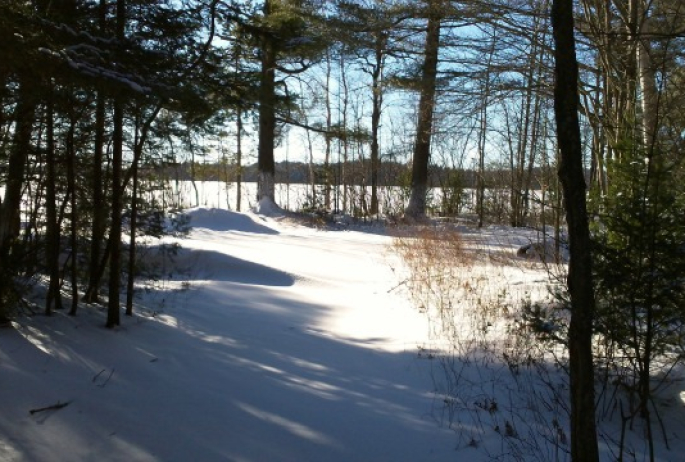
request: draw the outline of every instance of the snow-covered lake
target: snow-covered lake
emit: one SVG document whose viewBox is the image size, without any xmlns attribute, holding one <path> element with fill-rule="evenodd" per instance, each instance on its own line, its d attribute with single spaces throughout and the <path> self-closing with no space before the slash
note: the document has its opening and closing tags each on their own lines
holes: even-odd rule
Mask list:
<svg viewBox="0 0 685 462">
<path fill-rule="evenodd" d="M 241 184 L 241 208 L 237 210 L 237 183 L 228 183 L 217 181 L 199 181 L 195 182 L 187 181 L 171 181 L 164 191 L 163 201 L 168 204 L 179 205 L 183 207 L 201 207 L 220 208 L 239 211 L 248 211 L 255 207 L 257 195 L 257 183 L 250 182 Z M 310 185 L 277 183 L 275 187 L 275 200 L 278 205 L 288 210 L 297 211 L 308 205 L 312 206 L 312 193 Z M 343 210 L 345 204 L 348 213 L 352 212 L 354 207 L 363 208 L 363 202 L 370 203 L 371 189 L 358 187 L 344 189 L 340 186 L 337 190 L 333 188 L 330 193 L 331 209 Z M 397 212 L 402 210 L 407 199 L 408 192 L 399 187 L 382 187 L 378 189 L 380 207 L 387 212 Z M 324 193 L 321 185 L 316 185 L 314 205 L 322 206 L 324 201 Z M 438 200 L 439 191 L 435 190 L 433 196 Z M 161 199 L 159 190 L 154 195 Z"/>
</svg>

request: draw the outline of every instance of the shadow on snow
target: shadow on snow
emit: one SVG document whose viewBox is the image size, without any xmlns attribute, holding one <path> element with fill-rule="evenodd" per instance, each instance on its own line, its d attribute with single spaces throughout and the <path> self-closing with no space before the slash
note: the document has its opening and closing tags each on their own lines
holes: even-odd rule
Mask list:
<svg viewBox="0 0 685 462">
<path fill-rule="evenodd" d="M 72 460 L 97 460 L 176 461 L 194 460 L 213 461 L 385 461 L 447 460 L 454 456 L 448 430 L 438 428 L 426 413 L 430 408 L 425 375 L 412 372 L 417 365 L 415 352 L 396 354 L 360 347 L 317 328 L 317 322 L 329 308 L 267 293 L 261 288 L 231 283 L 188 290 L 185 298 L 154 317 L 123 318 L 125 324 L 115 331 L 103 330 L 104 312 L 85 308 L 76 319 L 62 315 L 23 321 L 16 330 L 0 331 L 0 376 L 4 385 L 0 400 L 0 453 L 12 460 L 46 460 L 66 454 Z M 66 408 L 29 414 L 29 410 L 59 403 L 70 402 Z"/>
</svg>

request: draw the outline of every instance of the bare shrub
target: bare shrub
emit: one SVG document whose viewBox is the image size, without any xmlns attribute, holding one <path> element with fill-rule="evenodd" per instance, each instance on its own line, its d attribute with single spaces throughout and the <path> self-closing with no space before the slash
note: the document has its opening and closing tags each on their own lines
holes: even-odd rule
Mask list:
<svg viewBox="0 0 685 462">
<path fill-rule="evenodd" d="M 465 280 L 463 273 L 473 266 L 473 257 L 466 252 L 462 239 L 458 231 L 450 227 L 426 226 L 407 228 L 396 234 L 393 243 L 393 250 L 402 259 L 407 275 L 405 282 L 409 295 L 419 310 L 428 314 L 430 319 L 439 321 L 434 325 L 435 335 L 450 336 L 456 333 L 455 314 L 455 301 L 465 291 L 469 290 L 471 282 Z"/>
<path fill-rule="evenodd" d="M 568 460 L 566 430 L 559 422 L 565 422 L 566 411 L 564 395 L 566 376 L 559 372 L 565 353 L 558 343 L 541 341 L 540 335 L 553 336 L 557 328 L 553 323 L 553 298 L 549 289 L 550 280 L 543 264 L 516 258 L 517 243 L 505 241 L 510 237 L 502 234 L 500 243 L 493 242 L 493 235 L 456 227 L 450 224 L 397 228 L 391 250 L 402 262 L 403 287 L 416 307 L 428 316 L 435 345 L 420 350 L 419 358 L 431 361 L 437 419 L 456 431 L 460 448 L 478 448 L 494 460 L 503 457 L 513 460 Z"/>
</svg>

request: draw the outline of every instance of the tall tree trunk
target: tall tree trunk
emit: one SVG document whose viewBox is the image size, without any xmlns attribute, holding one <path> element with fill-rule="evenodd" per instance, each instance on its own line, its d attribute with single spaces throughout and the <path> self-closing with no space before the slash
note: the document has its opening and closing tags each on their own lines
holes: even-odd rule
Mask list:
<svg viewBox="0 0 685 462">
<path fill-rule="evenodd" d="M 96 96 L 94 146 L 92 165 L 92 210 L 93 218 L 91 230 L 91 236 L 89 266 L 89 283 L 83 298 L 86 303 L 93 303 L 99 300 L 99 289 L 102 277 L 102 273 L 99 269 L 101 265 L 101 258 L 106 229 L 106 211 L 103 181 L 103 166 L 105 147 L 105 98 L 103 92 L 98 91 Z M 100 0 L 98 14 L 100 32 L 104 34 L 106 30 L 106 15 L 107 7 L 106 0 Z"/>
<path fill-rule="evenodd" d="M 131 167 L 132 171 L 132 190 L 131 207 L 130 230 L 130 238 L 127 287 L 126 306 L 125 314 L 128 316 L 133 316 L 133 305 L 134 289 L 136 258 L 136 237 L 137 229 L 138 207 L 138 162 L 136 160 Z"/>
<path fill-rule="evenodd" d="M 111 206 L 111 219 L 109 239 L 108 245 L 110 249 L 109 262 L 108 306 L 106 327 L 110 328 L 120 324 L 121 248 L 123 191 L 122 180 L 123 144 L 123 103 L 116 97 L 114 103 L 112 170 L 111 187 L 112 191 Z"/>
<path fill-rule="evenodd" d="M 383 99 L 383 89 L 381 79 L 383 68 L 384 52 L 386 41 L 386 33 L 383 31 L 378 31 L 376 36 L 375 47 L 375 60 L 373 64 L 372 77 L 372 112 L 371 116 L 372 136 L 370 158 L 371 156 L 371 205 L 370 212 L 373 216 L 379 212 L 378 202 L 378 178 L 380 167 L 379 138 L 380 123 Z"/>
<path fill-rule="evenodd" d="M 109 240 L 110 254 L 108 297 L 109 295 L 106 327 L 111 328 L 120 324 L 121 251 L 123 191 L 122 175 L 123 161 L 123 130 L 124 118 L 123 103 L 118 95 L 114 102 L 112 171 L 112 183 L 111 220 Z M 125 0 L 117 0 L 117 38 L 123 41 L 125 33 L 125 15 L 126 9 Z"/>
<path fill-rule="evenodd" d="M 9 155 L 4 198 L 0 204 L 0 278 L 4 278 L 0 283 L 0 322 L 6 322 L 11 313 L 10 298 L 11 283 L 8 279 L 15 275 L 10 272 L 9 263 L 15 256 L 11 254 L 14 242 L 19 235 L 20 225 L 20 209 L 25 170 L 30 148 L 33 125 L 37 105 L 36 92 L 36 86 L 25 78 L 20 84 L 18 101 L 16 105 L 14 114 L 15 124 L 12 144 Z"/>
<path fill-rule="evenodd" d="M 308 168 L 309 178 L 309 185 L 311 189 L 310 194 L 310 207 L 314 209 L 318 208 L 318 203 L 316 187 L 317 183 L 317 175 L 315 169 L 313 143 L 311 133 L 308 129 L 306 132 L 306 145 L 309 156 Z M 306 114 L 304 115 L 305 122 L 307 120 Z"/>
<path fill-rule="evenodd" d="M 409 203 L 404 214 L 415 219 L 426 215 L 426 196 L 428 184 L 428 168 L 430 159 L 431 141 L 437 77 L 438 57 L 440 41 L 441 15 L 441 0 L 429 0 L 429 13 L 425 47 L 425 55 L 422 70 L 420 97 L 418 113 L 417 132 L 413 156 L 411 194 Z"/>
<path fill-rule="evenodd" d="M 660 177 L 663 173 L 663 162 L 657 140 L 659 120 L 658 114 L 659 106 L 659 93 L 656 82 L 656 70 L 652 60 L 649 34 L 651 30 L 649 7 L 649 3 L 642 0 L 639 4 L 639 15 L 643 20 L 639 33 L 637 48 L 637 60 L 639 83 L 641 96 L 642 126 L 642 142 L 644 146 L 644 155 L 648 162 L 648 167 L 643 194 L 656 200 L 643 199 L 644 216 L 648 216 L 647 209 L 653 209 L 654 218 L 658 217 Z M 654 303 L 649 301 L 650 296 L 646 305 L 646 313 L 644 319 L 644 336 L 640 372 L 640 412 L 645 422 L 649 455 L 649 460 L 654 462 L 654 439 L 649 407 L 652 395 L 651 382 L 651 374 L 654 344 Z M 649 271 L 653 274 L 659 271 L 654 269 L 655 261 L 655 226 L 651 225 L 645 232 L 648 249 L 644 249 L 651 255 L 646 259 L 649 263 Z M 647 291 L 650 295 L 652 290 Z"/>
<path fill-rule="evenodd" d="M 552 19 L 554 40 L 555 72 L 554 104 L 557 127 L 558 142 L 561 152 L 561 160 L 558 173 L 563 188 L 570 247 L 570 262 L 567 282 L 571 301 L 571 316 L 568 341 L 570 361 L 571 425 L 571 455 L 573 462 L 597 462 L 599 458 L 595 418 L 593 357 L 592 352 L 592 331 L 595 306 L 589 229 L 586 208 L 586 188 L 582 158 L 582 149 L 578 113 L 579 104 L 578 81 L 578 66 L 575 49 L 573 6 L 573 0 L 553 0 Z"/>
<path fill-rule="evenodd" d="M 332 129 L 332 117 L 331 94 L 331 84 L 330 86 L 332 67 L 330 53 L 327 49 L 326 54 L 326 75 L 325 94 L 326 116 L 326 129 L 328 133 L 324 136 L 325 148 L 324 164 L 325 178 L 325 193 L 324 206 L 326 210 L 331 210 L 332 171 L 331 170 L 332 137 L 328 134 Z"/>
<path fill-rule="evenodd" d="M 481 102 L 480 121 L 478 145 L 478 152 L 479 156 L 478 163 L 478 173 L 476 179 L 476 209 L 478 216 L 478 227 L 480 228 L 484 225 L 485 203 L 485 153 L 487 129 L 488 117 L 488 109 L 490 94 L 492 63 L 497 41 L 497 31 L 496 27 L 493 31 L 491 44 L 489 52 L 485 75 L 483 94 Z"/>
<path fill-rule="evenodd" d="M 76 314 L 78 303 L 78 272 L 79 258 L 78 233 L 79 235 L 78 223 L 79 207 L 76 180 L 76 161 L 77 163 L 75 141 L 76 119 L 75 114 L 70 114 L 69 128 L 66 141 L 67 167 L 67 185 L 68 191 L 67 196 L 70 197 L 71 204 L 70 217 L 71 226 L 70 235 L 71 258 L 70 272 L 71 298 L 71 304 L 69 314 L 73 316 Z"/>
<path fill-rule="evenodd" d="M 45 306 L 45 315 L 52 315 L 53 308 L 62 309 L 62 300 L 60 290 L 60 269 L 59 265 L 60 243 L 61 234 L 57 214 L 57 192 L 56 167 L 57 163 L 55 139 L 54 114 L 53 103 L 48 103 L 46 110 L 46 182 L 45 186 L 46 234 L 46 253 L 49 282 Z"/>
<path fill-rule="evenodd" d="M 259 116 L 258 149 L 258 171 L 257 200 L 260 201 L 265 198 L 275 202 L 275 167 L 274 154 L 276 122 L 275 111 L 276 102 L 275 81 L 276 59 L 275 40 L 272 36 L 265 34 L 262 38 L 260 83 L 258 112 Z M 265 0 L 263 9 L 265 18 L 271 14 L 271 0 Z"/>
<path fill-rule="evenodd" d="M 643 119 L 643 137 L 642 141 L 644 145 L 646 155 L 651 158 L 655 153 L 655 146 L 658 129 L 658 115 L 659 93 L 656 85 L 655 70 L 651 55 L 651 48 L 648 36 L 648 30 L 649 22 L 647 17 L 641 31 L 639 42 L 637 48 L 638 57 L 637 57 L 639 81 L 641 93 L 641 107 Z"/>
<path fill-rule="evenodd" d="M 347 181 L 348 171 L 349 149 L 349 141 L 348 137 L 344 137 L 342 141 L 342 166 L 339 165 L 340 177 L 340 183 L 342 186 L 342 209 L 343 213 L 349 213 L 351 210 L 351 205 L 348 211 L 348 198 L 349 194 Z M 340 124 L 343 130 L 347 130 L 349 99 L 349 88 L 346 67 L 343 59 L 344 53 L 340 54 L 340 67 L 341 75 L 340 80 L 342 87 L 342 97 L 341 112 L 342 120 Z M 338 160 L 340 161 L 340 154 Z"/>
<path fill-rule="evenodd" d="M 242 186 L 242 133 L 243 129 L 242 114 L 242 110 L 238 108 L 236 116 L 237 117 L 236 126 L 237 133 L 236 134 L 236 211 L 241 212 Z"/>
<path fill-rule="evenodd" d="M 239 104 L 236 110 L 236 157 L 235 161 L 236 165 L 236 211 L 240 213 L 242 204 L 242 179 L 243 175 L 242 166 L 242 151 L 243 119 L 243 109 Z M 243 50 L 240 44 L 240 40 L 237 40 L 234 58 L 234 63 L 235 69 L 241 69 L 241 65 L 243 54 Z"/>
<path fill-rule="evenodd" d="M 102 274 L 97 270 L 101 264 L 102 252 L 106 229 L 106 213 L 105 196 L 103 192 L 103 167 L 105 143 L 105 103 L 103 94 L 98 92 L 96 105 L 94 150 L 92 162 L 92 209 L 93 219 L 91 229 L 91 236 L 89 266 L 89 278 L 88 287 L 83 298 L 86 303 L 96 303 L 99 299 L 99 290 Z"/>
<path fill-rule="evenodd" d="M 524 219 L 527 211 L 530 177 L 531 179 L 536 145 L 531 141 L 531 129 L 533 133 L 537 128 L 536 123 L 540 107 L 539 103 L 540 99 L 535 90 L 536 81 L 539 81 L 538 74 L 542 72 L 542 57 L 537 56 L 545 51 L 538 46 L 538 41 L 544 42 L 544 32 L 541 31 L 541 19 L 536 17 L 530 55 L 528 64 L 529 68 L 526 77 L 526 85 L 523 114 L 519 125 L 516 155 L 516 162 L 512 162 L 512 167 L 515 163 L 516 168 L 512 168 L 512 178 L 510 196 L 511 211 L 510 222 L 513 227 L 525 226 Z M 529 163 L 528 168 L 525 161 L 529 156 Z"/>
</svg>

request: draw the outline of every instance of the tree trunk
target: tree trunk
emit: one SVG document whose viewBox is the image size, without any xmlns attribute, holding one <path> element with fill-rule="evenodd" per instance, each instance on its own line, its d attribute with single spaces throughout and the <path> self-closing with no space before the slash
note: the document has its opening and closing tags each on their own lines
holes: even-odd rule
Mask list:
<svg viewBox="0 0 685 462">
<path fill-rule="evenodd" d="M 342 141 L 342 165 L 339 165 L 340 178 L 339 182 L 342 186 L 342 213 L 349 213 L 352 206 L 348 207 L 348 195 L 349 195 L 347 178 L 348 174 L 349 144 L 349 140 L 347 136 Z M 340 63 L 340 67 L 341 75 L 340 80 L 342 88 L 342 97 L 341 112 L 342 120 L 340 125 L 345 129 L 347 128 L 348 118 L 349 94 L 349 88 L 346 67 L 343 59 L 343 55 L 341 52 Z M 339 164 L 341 161 L 339 153 L 338 160 Z"/>
<path fill-rule="evenodd" d="M 109 239 L 109 246 L 110 250 L 109 261 L 108 309 L 106 327 L 110 328 L 120 324 L 120 291 L 121 263 L 122 211 L 123 199 L 122 174 L 123 150 L 123 103 L 116 98 L 114 104 L 112 174 L 111 187 L 112 191 L 111 208 L 111 221 Z"/>
<path fill-rule="evenodd" d="M 100 91 L 97 96 L 96 109 L 94 152 L 92 163 L 92 186 L 93 201 L 92 208 L 93 220 L 91 228 L 91 236 L 89 266 L 89 284 L 83 299 L 87 303 L 96 303 L 99 299 L 99 290 L 102 274 L 97 270 L 101 264 L 102 247 L 105 240 L 106 220 L 106 206 L 103 191 L 103 170 L 105 135 L 105 106 L 104 97 Z"/>
<path fill-rule="evenodd" d="M 6 293 L 11 289 L 11 282 L 7 278 L 13 276 L 9 270 L 8 262 L 13 258 L 12 249 L 15 239 L 19 236 L 20 224 L 20 209 L 26 163 L 28 158 L 34 119 L 37 103 L 35 94 L 37 88 L 25 79 L 20 85 L 18 101 L 15 110 L 15 125 L 12 144 L 9 156 L 4 199 L 0 204 L 0 278 L 4 278 L 0 283 L 0 322 L 5 322 L 10 316 L 12 308 L 9 304 L 10 294 Z"/>
<path fill-rule="evenodd" d="M 641 107 L 643 119 L 643 142 L 645 150 L 645 155 L 651 159 L 655 153 L 655 146 L 658 130 L 658 115 L 659 93 L 656 86 L 655 71 L 651 56 L 651 46 L 646 36 L 648 23 L 647 21 L 643 27 L 637 48 L 638 58 L 637 57 L 639 79 L 639 83 L 641 91 Z"/>
<path fill-rule="evenodd" d="M 431 140 L 437 76 L 438 56 L 440 42 L 441 14 L 438 0 L 429 0 L 429 14 L 425 48 L 425 56 L 422 68 L 421 88 L 418 114 L 417 133 L 413 157 L 411 192 L 410 200 L 405 212 L 408 217 L 417 218 L 425 216 L 426 208 L 426 196 L 428 184 L 428 169 L 430 158 Z"/>
<path fill-rule="evenodd" d="M 490 97 L 492 63 L 497 41 L 497 30 L 496 27 L 493 31 L 491 44 L 488 56 L 483 93 L 481 102 L 480 121 L 478 144 L 478 173 L 476 179 L 476 209 L 478 217 L 478 228 L 482 228 L 484 223 L 485 205 L 485 153 L 488 118 L 488 108 Z"/>
<path fill-rule="evenodd" d="M 275 111 L 276 102 L 275 83 L 276 57 L 274 38 L 265 34 L 262 38 L 259 101 L 258 168 L 257 200 L 260 201 L 265 198 L 275 202 L 275 167 L 274 154 L 276 122 Z M 264 16 L 268 17 L 271 13 L 271 2 L 266 0 L 264 4 Z"/>
<path fill-rule="evenodd" d="M 70 114 L 70 124 L 67 136 L 66 144 L 67 164 L 67 181 L 68 191 L 67 195 L 71 201 L 70 219 L 71 223 L 70 237 L 71 257 L 70 275 L 71 295 L 71 303 L 69 315 L 76 315 L 78 304 L 78 268 L 79 256 L 78 235 L 79 231 L 78 224 L 79 209 L 78 204 L 78 198 L 76 180 L 76 161 L 75 132 L 77 123 L 75 114 Z"/>
<path fill-rule="evenodd" d="M 324 166 L 325 178 L 325 196 L 324 205 L 326 210 L 331 211 L 331 206 L 332 174 L 330 165 L 331 161 L 332 145 L 332 139 L 330 135 L 326 134 L 324 138 L 325 146 Z M 330 86 L 332 67 L 330 53 L 327 49 L 326 54 L 326 76 L 325 93 L 326 115 L 326 129 L 329 134 L 332 127 L 331 84 Z"/>
<path fill-rule="evenodd" d="M 136 240 L 137 226 L 138 204 L 138 162 L 136 160 L 131 167 L 132 171 L 132 190 L 131 207 L 130 230 L 130 244 L 129 251 L 128 274 L 127 285 L 126 308 L 125 314 L 128 316 L 133 316 L 133 305 L 134 289 L 136 258 Z"/>
<path fill-rule="evenodd" d="M 380 122 L 382 109 L 383 95 L 383 90 L 381 80 L 384 57 L 384 51 L 386 40 L 386 35 L 384 31 L 377 32 L 375 52 L 375 61 L 373 65 L 372 78 L 372 112 L 371 119 L 372 133 L 371 150 L 370 154 L 371 158 L 371 203 L 370 214 L 373 215 L 377 214 L 379 210 L 378 203 L 378 178 L 380 167 L 379 138 Z"/>
<path fill-rule="evenodd" d="M 106 327 L 111 328 L 120 324 L 121 249 L 123 192 L 122 174 L 123 152 L 123 131 L 124 117 L 123 104 L 119 97 L 115 97 L 114 106 L 113 132 L 112 181 L 111 222 L 109 240 L 110 252 L 108 304 Z M 117 0 L 117 38 L 121 40 L 124 38 L 126 5 L 124 0 Z"/>
<path fill-rule="evenodd" d="M 99 288 L 103 274 L 98 270 L 101 265 L 102 246 L 105 240 L 106 222 L 106 211 L 103 181 L 103 166 L 105 146 L 105 100 L 103 92 L 98 91 L 96 98 L 94 145 L 94 150 L 92 164 L 92 187 L 93 201 L 92 210 L 93 218 L 91 236 L 89 266 L 89 280 L 87 289 L 83 299 L 87 304 L 97 302 L 99 298 Z M 106 15 L 107 5 L 105 0 L 100 0 L 98 15 L 99 19 L 99 28 L 103 35 L 106 30 Z"/>
<path fill-rule="evenodd" d="M 553 0 L 552 19 L 554 40 L 555 72 L 554 104 L 557 127 L 558 144 L 561 150 L 561 159 L 558 174 L 563 188 L 570 247 L 569 271 L 567 280 L 571 303 L 571 316 L 568 341 L 570 360 L 571 427 L 571 457 L 574 462 L 597 462 L 599 458 L 595 418 L 593 357 L 592 352 L 592 330 L 595 305 L 589 230 L 586 208 L 586 187 L 582 159 L 582 148 L 579 124 L 578 67 L 575 51 L 573 0 Z"/>
<path fill-rule="evenodd" d="M 242 110 L 238 107 L 237 113 L 236 128 L 237 132 L 236 137 L 236 211 L 241 212 L 242 186 L 242 133 L 243 129 L 242 114 Z"/>
<path fill-rule="evenodd" d="M 59 265 L 60 239 L 61 235 L 57 215 L 57 197 L 56 164 L 57 166 L 54 126 L 54 111 L 52 103 L 49 103 L 46 110 L 46 183 L 45 188 L 46 200 L 45 204 L 46 216 L 46 248 L 47 268 L 49 276 L 49 283 L 45 306 L 45 314 L 49 316 L 53 310 L 53 302 L 55 309 L 62 309 L 62 300 L 60 290 L 60 270 Z"/>
</svg>

